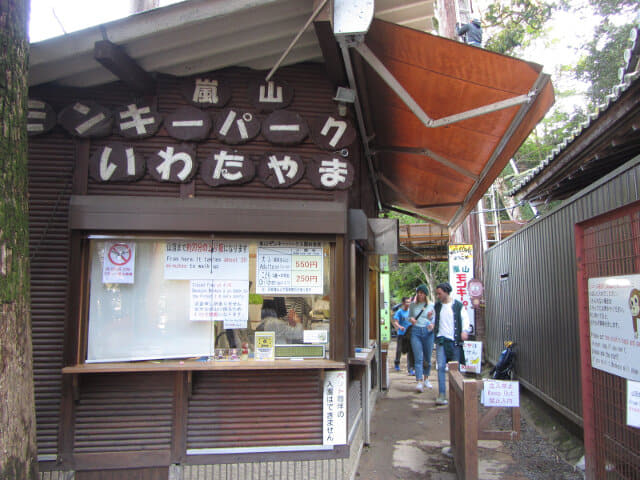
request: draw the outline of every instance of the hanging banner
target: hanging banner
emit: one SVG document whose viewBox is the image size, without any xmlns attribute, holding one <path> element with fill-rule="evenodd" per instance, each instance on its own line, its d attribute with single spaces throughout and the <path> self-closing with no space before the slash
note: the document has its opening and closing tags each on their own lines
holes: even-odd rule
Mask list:
<svg viewBox="0 0 640 480">
<path fill-rule="evenodd" d="M 165 253 L 164 278 L 168 280 L 194 280 L 199 279 L 249 280 L 249 248 L 247 243 L 215 240 L 171 240 L 166 242 Z"/>
<path fill-rule="evenodd" d="M 248 316 L 249 281 L 216 280 L 191 280 L 190 285 L 190 321 L 225 321 L 225 328 L 246 328 Z M 231 326 L 240 324 L 244 326 Z"/>
<path fill-rule="evenodd" d="M 325 374 L 323 397 L 323 445 L 343 445 L 347 443 L 346 438 L 347 426 L 346 403 L 346 371 L 340 370 L 327 370 Z"/>
<path fill-rule="evenodd" d="M 474 277 L 473 266 L 473 246 L 469 244 L 449 244 L 449 282 L 453 289 L 452 294 L 453 298 L 462 302 L 467 310 L 471 327 L 471 334 L 475 336 L 475 326 L 474 311 L 471 306 L 470 297 L 468 290 L 468 282 Z"/>
<path fill-rule="evenodd" d="M 321 242 L 309 241 L 295 241 L 291 242 L 279 241 L 259 241 L 257 253 L 256 293 L 261 294 L 322 294 L 324 290 L 323 266 L 324 262 Z"/>
<path fill-rule="evenodd" d="M 591 350 L 591 362 L 593 367 L 630 380 L 640 381 L 640 275 L 628 275 L 623 276 L 592 278 L 588 279 L 590 336 Z"/>
<path fill-rule="evenodd" d="M 135 242 L 118 241 L 114 242 L 106 242 L 104 252 L 104 256 L 102 282 L 107 283 L 130 284 L 134 284 L 135 247 Z"/>
</svg>

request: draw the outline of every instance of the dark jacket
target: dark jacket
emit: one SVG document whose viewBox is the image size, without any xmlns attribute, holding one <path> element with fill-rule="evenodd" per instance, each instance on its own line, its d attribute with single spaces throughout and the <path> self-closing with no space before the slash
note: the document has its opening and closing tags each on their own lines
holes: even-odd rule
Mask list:
<svg viewBox="0 0 640 480">
<path fill-rule="evenodd" d="M 460 36 L 466 34 L 465 43 L 470 44 L 474 44 L 480 46 L 482 45 L 482 31 L 481 26 L 479 21 L 475 20 L 467 24 L 465 24 L 460 27 L 456 27 L 456 34 Z"/>
<path fill-rule="evenodd" d="M 454 316 L 454 340 L 456 345 L 462 345 L 463 343 L 461 338 L 462 324 L 461 312 L 463 305 L 460 301 L 454 300 L 452 307 L 453 312 Z M 434 307 L 435 313 L 435 320 L 434 335 L 436 339 L 439 334 L 440 318 L 440 314 L 442 307 L 442 302 L 437 302 Z"/>
</svg>

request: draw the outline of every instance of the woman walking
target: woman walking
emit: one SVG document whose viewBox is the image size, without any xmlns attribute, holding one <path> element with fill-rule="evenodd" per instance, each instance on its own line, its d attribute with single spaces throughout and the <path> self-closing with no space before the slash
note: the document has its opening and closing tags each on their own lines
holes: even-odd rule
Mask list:
<svg viewBox="0 0 640 480">
<path fill-rule="evenodd" d="M 422 284 L 416 288 L 416 302 L 411 305 L 409 311 L 409 319 L 412 324 L 411 345 L 415 360 L 416 390 L 421 393 L 425 387 L 432 388 L 432 385 L 428 379 L 431 368 L 431 362 L 433 346 L 434 342 L 433 323 L 434 308 L 433 304 L 429 304 L 427 299 L 428 291 L 426 285 Z M 426 368 L 423 366 L 426 362 Z"/>
</svg>

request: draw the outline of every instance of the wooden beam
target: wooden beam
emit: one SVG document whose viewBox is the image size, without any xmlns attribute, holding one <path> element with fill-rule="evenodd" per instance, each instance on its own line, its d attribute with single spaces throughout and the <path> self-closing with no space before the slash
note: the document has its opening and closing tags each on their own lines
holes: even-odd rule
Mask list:
<svg viewBox="0 0 640 480">
<path fill-rule="evenodd" d="M 463 204 L 463 202 L 448 202 L 450 203 L 430 204 L 417 204 L 416 207 L 419 208 L 433 208 L 450 207 L 459 206 Z"/>
<path fill-rule="evenodd" d="M 153 94 L 155 91 L 155 81 L 151 75 L 144 70 L 119 46 L 107 40 L 101 40 L 94 43 L 94 58 L 117 77 L 130 88 L 137 92 L 147 94 Z"/>
<path fill-rule="evenodd" d="M 342 56 L 337 42 L 334 36 L 331 24 L 331 7 L 332 2 L 329 2 L 317 17 L 314 23 L 315 32 L 323 55 L 328 76 L 335 86 L 339 85 L 343 86 L 347 84 L 346 74 L 342 60 Z M 314 9 L 321 3 L 320 0 L 314 0 Z"/>
</svg>

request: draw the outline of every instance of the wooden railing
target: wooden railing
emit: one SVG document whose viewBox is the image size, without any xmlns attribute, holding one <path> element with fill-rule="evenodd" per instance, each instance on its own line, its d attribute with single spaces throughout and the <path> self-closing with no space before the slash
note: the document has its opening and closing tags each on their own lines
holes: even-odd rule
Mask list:
<svg viewBox="0 0 640 480">
<path fill-rule="evenodd" d="M 489 425 L 503 407 L 489 407 L 484 415 L 480 416 L 478 411 L 479 393 L 483 390 L 484 381 L 465 378 L 459 371 L 459 362 L 449 362 L 449 403 L 450 443 L 458 480 L 478 480 L 478 440 L 518 440 L 520 435 L 520 412 L 519 407 L 512 407 L 512 421 L 511 430 L 488 430 Z"/>
</svg>

